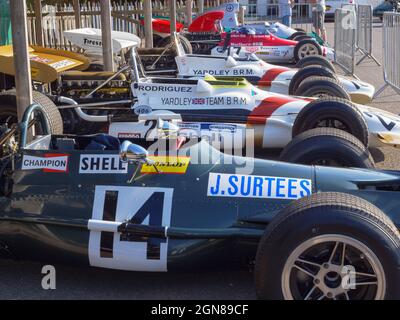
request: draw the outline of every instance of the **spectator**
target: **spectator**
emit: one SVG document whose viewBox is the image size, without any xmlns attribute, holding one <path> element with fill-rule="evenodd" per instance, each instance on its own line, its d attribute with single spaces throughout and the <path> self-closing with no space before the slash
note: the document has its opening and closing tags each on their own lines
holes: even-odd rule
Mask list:
<svg viewBox="0 0 400 320">
<path fill-rule="evenodd" d="M 320 36 L 325 42 L 327 38 L 326 35 L 326 30 L 324 24 L 326 7 L 325 6 L 325 0 L 312 0 L 310 1 L 313 5 L 312 12 L 312 16 L 313 24 L 315 31 L 315 33 L 319 36 Z"/>
<path fill-rule="evenodd" d="M 294 0 L 279 0 L 279 17 L 284 25 L 291 27 L 292 19 L 292 3 L 294 3 Z"/>
</svg>

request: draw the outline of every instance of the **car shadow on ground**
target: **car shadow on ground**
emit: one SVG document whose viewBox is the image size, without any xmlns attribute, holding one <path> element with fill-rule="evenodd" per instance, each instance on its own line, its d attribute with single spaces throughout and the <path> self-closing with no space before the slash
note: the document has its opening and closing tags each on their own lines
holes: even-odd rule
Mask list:
<svg viewBox="0 0 400 320">
<path fill-rule="evenodd" d="M 0 266 L 1 279 L 0 284 L 0 299 L 236 299 L 247 300 L 256 298 L 253 280 L 253 273 L 246 271 L 188 273 L 151 273 L 119 271 L 96 268 L 55 265 L 56 275 L 56 290 L 44 290 L 41 285 L 44 276 L 41 272 L 43 264 L 39 263 L 2 260 Z"/>
</svg>

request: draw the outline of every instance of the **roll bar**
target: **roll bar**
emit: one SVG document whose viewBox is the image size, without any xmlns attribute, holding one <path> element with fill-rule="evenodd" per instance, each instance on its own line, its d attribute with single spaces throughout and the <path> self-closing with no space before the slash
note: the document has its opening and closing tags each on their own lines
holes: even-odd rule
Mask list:
<svg viewBox="0 0 400 320">
<path fill-rule="evenodd" d="M 50 128 L 50 126 L 47 118 L 46 117 L 42 106 L 38 104 L 34 103 L 33 103 L 26 109 L 23 116 L 22 121 L 20 124 L 21 134 L 21 143 L 20 148 L 22 149 L 26 147 L 27 139 L 27 134 L 29 127 L 29 120 L 35 111 L 39 111 L 39 115 L 41 124 L 45 132 L 45 135 L 49 135 L 51 133 Z"/>
</svg>

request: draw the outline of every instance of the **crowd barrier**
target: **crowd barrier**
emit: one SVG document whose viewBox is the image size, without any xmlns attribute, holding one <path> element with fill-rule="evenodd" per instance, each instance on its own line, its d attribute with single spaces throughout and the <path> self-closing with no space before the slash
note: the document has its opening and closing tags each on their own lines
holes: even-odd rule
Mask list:
<svg viewBox="0 0 400 320">
<path fill-rule="evenodd" d="M 372 35 L 373 9 L 371 5 L 358 5 L 356 9 L 357 24 L 356 45 L 357 50 L 362 54 L 362 58 L 356 63 L 356 65 L 360 64 L 365 58 L 370 58 L 376 62 L 379 66 L 381 65 L 377 60 L 372 54 Z"/>
<path fill-rule="evenodd" d="M 335 63 L 341 67 L 344 71 L 351 75 L 355 76 L 354 72 L 355 68 L 356 37 L 356 15 L 355 10 L 344 8 L 336 9 L 335 14 L 334 39 Z"/>
<path fill-rule="evenodd" d="M 374 98 L 381 94 L 388 86 L 392 87 L 400 95 L 400 13 L 389 12 L 385 12 L 383 18 L 383 74 L 385 83 L 380 89 L 376 91 Z"/>
</svg>

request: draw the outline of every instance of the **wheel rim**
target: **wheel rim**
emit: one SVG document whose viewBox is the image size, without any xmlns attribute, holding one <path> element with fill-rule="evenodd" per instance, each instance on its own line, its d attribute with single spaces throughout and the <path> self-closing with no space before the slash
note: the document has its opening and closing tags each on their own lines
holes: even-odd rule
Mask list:
<svg viewBox="0 0 400 320">
<path fill-rule="evenodd" d="M 333 234 L 314 237 L 302 243 L 291 253 L 284 266 L 282 276 L 282 290 L 284 298 L 290 300 L 296 299 L 303 300 L 348 300 L 371 299 L 380 300 L 384 298 L 386 287 L 386 281 L 383 268 L 377 256 L 365 245 L 356 239 L 341 235 Z M 348 275 L 347 271 L 351 271 L 351 276 Z"/>
<path fill-rule="evenodd" d="M 345 161 L 339 159 L 325 158 L 320 158 L 322 159 L 317 159 L 306 164 L 311 165 L 325 166 L 338 167 L 348 167 L 349 165 L 344 162 Z"/>
<path fill-rule="evenodd" d="M 318 55 L 318 51 L 314 44 L 305 44 L 299 48 L 299 54 L 300 58 L 305 58 L 303 57 L 309 56 Z"/>
<path fill-rule="evenodd" d="M 312 128 L 325 127 L 334 128 L 342 130 L 347 132 L 351 132 L 351 131 L 348 126 L 341 121 L 337 119 L 333 118 L 322 118 L 324 119 L 319 119 L 312 127 Z"/>
<path fill-rule="evenodd" d="M 324 98 L 328 98 L 336 96 L 331 92 L 322 90 L 321 91 L 315 92 L 312 94 L 312 97 L 315 97 L 319 99 Z"/>
</svg>

